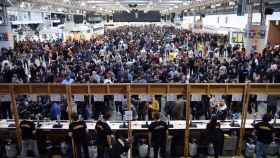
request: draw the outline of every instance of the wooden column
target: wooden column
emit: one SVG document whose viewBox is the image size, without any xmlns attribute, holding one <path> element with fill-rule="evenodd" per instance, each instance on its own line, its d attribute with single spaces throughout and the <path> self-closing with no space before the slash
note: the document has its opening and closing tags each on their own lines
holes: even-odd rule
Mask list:
<svg viewBox="0 0 280 158">
<path fill-rule="evenodd" d="M 72 110 L 73 112 L 72 107 L 72 99 L 71 86 L 66 86 L 66 90 L 67 106 L 68 118 L 71 124 L 72 120 L 73 121 L 71 116 L 72 114 Z M 76 146 L 74 142 L 73 138 L 72 138 L 71 142 L 72 140 L 73 155 L 74 158 L 77 158 L 77 151 Z"/>
<path fill-rule="evenodd" d="M 10 85 L 9 88 L 11 99 L 11 109 L 14 119 L 16 128 L 16 132 L 17 142 L 20 147 L 21 144 L 21 132 L 20 125 L 19 116 L 17 110 L 16 101 L 16 97 L 14 91 L 14 86 L 12 85 Z"/>
<path fill-rule="evenodd" d="M 126 110 L 130 111 L 131 109 L 131 96 L 130 85 L 128 85 L 127 88 L 127 105 L 128 109 Z M 130 119 L 128 122 L 128 137 L 129 139 L 132 138 L 132 125 Z M 130 145 L 130 150 L 128 152 L 128 158 L 132 157 L 132 152 L 131 148 L 132 150 L 132 145 Z"/>
<path fill-rule="evenodd" d="M 72 120 L 71 115 L 73 110 L 72 107 L 72 98 L 71 87 L 70 86 L 66 86 L 66 91 L 67 105 L 68 118 L 71 122 Z"/>
<path fill-rule="evenodd" d="M 185 139 L 184 143 L 185 147 L 184 145 L 184 157 L 187 158 L 188 158 L 189 152 L 189 131 L 190 133 L 189 129 L 190 115 L 190 85 L 188 84 L 186 88 L 185 101 L 185 109 L 186 115 L 185 113 L 186 121 L 185 136 L 184 141 Z"/>
<path fill-rule="evenodd" d="M 243 97 L 243 102 L 242 109 L 241 120 L 240 133 L 238 145 L 238 149 L 236 154 L 239 156 L 241 155 L 243 143 L 243 138 L 245 134 L 245 129 L 246 121 L 247 113 L 249 98 L 250 96 L 248 92 L 248 84 L 246 84 L 244 88 Z"/>
</svg>

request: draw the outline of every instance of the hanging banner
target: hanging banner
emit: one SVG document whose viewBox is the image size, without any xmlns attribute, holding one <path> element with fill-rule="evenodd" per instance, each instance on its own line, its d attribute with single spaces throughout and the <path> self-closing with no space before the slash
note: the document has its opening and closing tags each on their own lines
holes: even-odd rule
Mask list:
<svg viewBox="0 0 280 158">
<path fill-rule="evenodd" d="M 104 102 L 104 95 L 94 95 L 94 101 L 96 102 L 97 101 Z"/>
<path fill-rule="evenodd" d="M 56 101 L 60 102 L 61 100 L 61 95 L 57 94 L 51 94 L 50 97 L 51 101 Z"/>
<path fill-rule="evenodd" d="M 191 101 L 201 101 L 202 99 L 201 100 L 202 96 L 200 95 L 192 95 L 191 97 Z"/>
<path fill-rule="evenodd" d="M 167 101 L 171 101 L 176 102 L 177 100 L 177 96 L 173 94 L 169 94 L 171 95 L 167 95 Z"/>
<path fill-rule="evenodd" d="M 131 111 L 125 111 L 124 120 L 128 121 L 132 121 L 133 119 L 133 112 Z"/>
<path fill-rule="evenodd" d="M 81 95 L 78 94 L 74 95 L 74 101 L 84 102 L 84 95 Z"/>
<path fill-rule="evenodd" d="M 145 101 L 149 102 L 152 101 L 152 96 L 148 95 L 142 95 L 140 96 L 141 100 L 140 98 L 141 101 Z"/>
<path fill-rule="evenodd" d="M 232 95 L 232 101 L 236 101 L 237 102 L 242 101 L 242 96 L 240 95 Z"/>
<path fill-rule="evenodd" d="M 218 101 L 223 101 L 222 95 L 215 95 L 215 100 Z"/>
<path fill-rule="evenodd" d="M 10 102 L 11 100 L 11 96 L 9 95 L 1 95 L 0 97 L 0 101 L 3 102 Z"/>
<path fill-rule="evenodd" d="M 269 96 L 266 95 L 258 95 L 257 97 L 257 101 L 262 101 L 266 102 L 267 101 L 267 97 Z"/>
<path fill-rule="evenodd" d="M 117 94 L 115 95 L 114 96 L 114 101 L 117 102 L 122 102 L 124 99 L 124 95 Z"/>
</svg>

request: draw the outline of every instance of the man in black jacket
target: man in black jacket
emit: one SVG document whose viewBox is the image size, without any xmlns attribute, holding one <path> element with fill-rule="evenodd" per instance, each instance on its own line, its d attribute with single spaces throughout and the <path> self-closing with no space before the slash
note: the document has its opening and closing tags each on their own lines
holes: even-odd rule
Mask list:
<svg viewBox="0 0 280 158">
<path fill-rule="evenodd" d="M 88 132 L 86 123 L 84 121 L 78 120 L 77 114 L 75 113 L 73 113 L 72 116 L 71 116 L 74 121 L 70 123 L 69 128 L 70 131 L 69 134 L 72 138 L 74 142 L 76 148 L 77 156 L 79 158 L 83 157 L 82 156 L 81 148 L 83 147 L 84 154 L 84 158 L 89 158 L 88 141 L 87 136 L 87 132 Z"/>
<path fill-rule="evenodd" d="M 255 135 L 257 136 L 256 151 L 256 158 L 263 158 L 266 156 L 266 152 L 269 146 L 269 145 L 273 140 L 274 131 L 273 126 L 269 124 L 270 120 L 271 120 L 271 116 L 269 114 L 265 114 L 262 119 L 262 122 L 257 123 L 254 130 L 253 135 Z"/>
<path fill-rule="evenodd" d="M 37 144 L 36 137 L 35 138 L 36 131 L 34 122 L 30 119 L 30 116 L 26 116 L 26 120 L 25 118 L 22 122 L 21 120 L 20 126 L 22 134 L 22 141 L 21 156 L 22 158 L 26 158 L 28 155 L 28 151 L 30 146 L 32 146 L 31 150 L 33 150 L 33 153 L 36 158 L 38 158 L 40 157 Z"/>
<path fill-rule="evenodd" d="M 158 153 L 160 148 L 160 153 L 162 158 L 165 158 L 166 150 L 166 145 L 168 134 L 168 128 L 167 124 L 163 121 L 160 120 L 160 113 L 158 112 L 157 111 L 154 115 L 154 117 L 155 121 L 150 124 L 149 129 L 149 145 L 152 145 L 154 149 L 154 158 L 158 158 Z"/>
<path fill-rule="evenodd" d="M 111 112 L 107 112 L 103 117 L 103 119 L 98 121 L 96 124 L 95 128 L 96 132 L 96 142 L 98 155 L 97 158 L 105 158 L 110 157 L 110 151 L 112 148 L 112 136 L 111 138 L 112 133 L 111 129 L 107 122 L 111 117 Z"/>
</svg>

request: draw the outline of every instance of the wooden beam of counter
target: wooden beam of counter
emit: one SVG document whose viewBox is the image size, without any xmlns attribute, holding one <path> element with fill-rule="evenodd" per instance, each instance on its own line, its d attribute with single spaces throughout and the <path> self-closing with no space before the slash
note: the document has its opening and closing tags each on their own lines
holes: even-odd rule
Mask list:
<svg viewBox="0 0 280 158">
<path fill-rule="evenodd" d="M 21 132 L 20 125 L 19 116 L 17 111 L 16 100 L 16 96 L 14 92 L 14 86 L 12 85 L 10 85 L 8 89 L 9 89 L 11 98 L 11 108 L 13 116 L 15 121 L 16 129 L 16 136 L 18 145 L 21 146 Z"/>
<path fill-rule="evenodd" d="M 186 121 L 185 137 L 184 140 L 184 157 L 187 158 L 188 158 L 189 152 L 189 130 L 190 114 L 190 85 L 187 85 L 185 89 L 185 99 L 186 99 L 185 103 Z"/>
<path fill-rule="evenodd" d="M 249 98 L 248 89 L 248 85 L 245 85 L 243 94 L 243 99 L 242 110 L 241 119 L 240 134 L 238 143 L 238 147 L 236 155 L 237 154 L 239 156 L 241 155 L 243 144 L 243 138 L 245 134 L 245 128 L 247 113 Z"/>
<path fill-rule="evenodd" d="M 263 84 L 251 83 L 253 84 L 249 84 L 250 89 L 248 93 L 252 95 L 280 95 L 280 84 L 272 84 L 274 83 L 267 84 Z"/>
<path fill-rule="evenodd" d="M 202 95 L 217 94 L 229 95 L 236 94 L 243 94 L 244 86 L 246 85 L 242 84 L 190 84 L 190 90 L 191 94 L 198 94 Z"/>
</svg>

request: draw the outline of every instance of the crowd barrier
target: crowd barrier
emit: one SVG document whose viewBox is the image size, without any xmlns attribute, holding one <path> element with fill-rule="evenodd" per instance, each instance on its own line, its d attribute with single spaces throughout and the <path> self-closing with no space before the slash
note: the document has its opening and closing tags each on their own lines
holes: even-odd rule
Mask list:
<svg viewBox="0 0 280 158">
<path fill-rule="evenodd" d="M 190 123 L 190 99 L 191 95 L 239 95 L 243 96 L 243 102 L 241 118 L 240 129 L 238 144 L 236 155 L 240 155 L 242 150 L 242 143 L 245 132 L 245 128 L 249 97 L 251 95 L 280 95 L 280 84 L 262 83 L 219 84 L 201 83 L 195 84 L 74 84 L 70 85 L 52 84 L 0 84 L 0 94 L 9 94 L 11 97 L 11 108 L 15 122 L 17 140 L 20 145 L 21 141 L 21 137 L 19 125 L 19 117 L 16 105 L 16 95 L 29 95 L 27 94 L 46 95 L 55 94 L 66 95 L 68 107 L 68 115 L 71 120 L 72 106 L 72 95 L 78 94 L 89 95 L 103 94 L 104 95 L 124 94 L 128 96 L 128 109 L 131 109 L 131 95 L 139 95 L 143 94 L 152 95 L 165 95 L 169 94 L 180 95 L 185 95 L 185 108 L 186 112 L 185 129 L 185 143 L 184 152 L 185 157 L 188 157 L 189 147 Z M 132 136 L 131 120 L 128 124 L 128 135 Z"/>
</svg>

